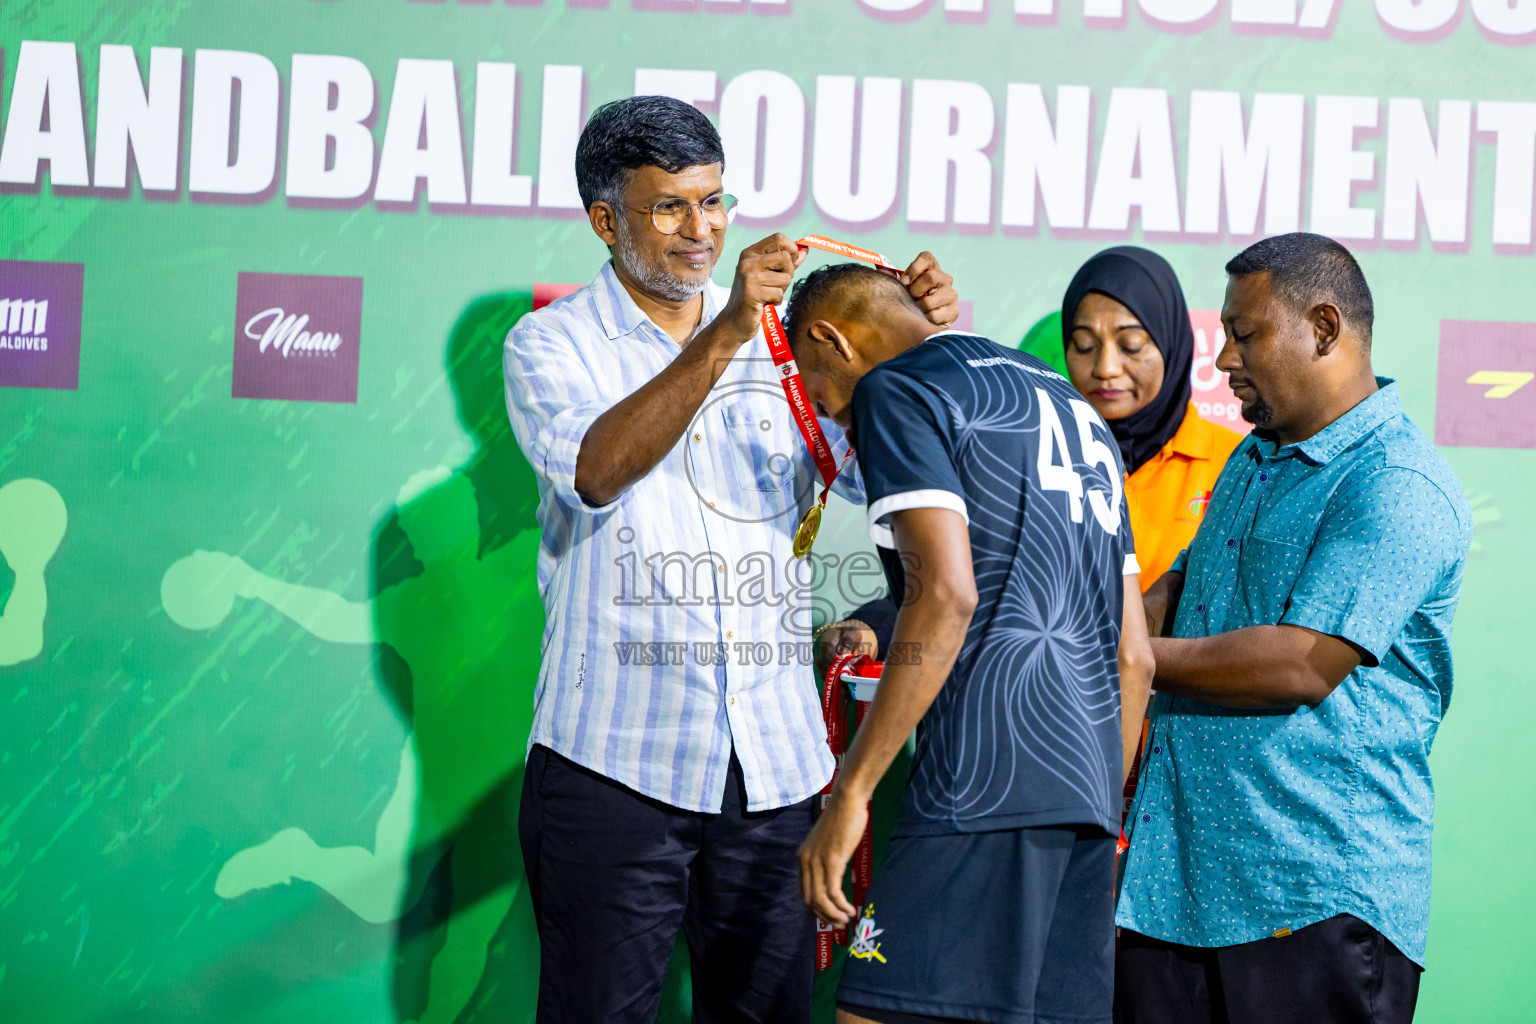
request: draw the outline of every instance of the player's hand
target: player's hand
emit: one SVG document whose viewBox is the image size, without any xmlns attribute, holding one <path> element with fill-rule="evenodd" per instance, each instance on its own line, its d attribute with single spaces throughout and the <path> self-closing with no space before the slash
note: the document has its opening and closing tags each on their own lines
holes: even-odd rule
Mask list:
<svg viewBox="0 0 1536 1024">
<path fill-rule="evenodd" d="M 847 795 L 835 789 L 832 797 L 799 850 L 800 890 L 803 901 L 824 924 L 848 925 L 858 913 L 843 891 L 843 879 L 849 862 L 862 836 L 868 820 L 868 799 Z"/>
<path fill-rule="evenodd" d="M 834 623 L 819 635 L 814 650 L 814 661 L 817 681 L 824 680 L 831 663 L 839 654 L 850 652 L 868 655 L 873 658 L 877 655 L 878 640 L 872 628 L 860 620 L 850 619 Z"/>
<path fill-rule="evenodd" d="M 782 303 L 796 270 L 807 256 L 786 234 L 776 233 L 743 250 L 740 255 L 729 299 L 715 322 L 727 333 L 725 338 L 737 345 L 747 342 L 757 333 L 764 304 Z"/>
<path fill-rule="evenodd" d="M 949 327 L 959 318 L 959 298 L 951 275 L 944 272 L 933 255 L 923 250 L 899 278 L 931 323 L 940 327 Z"/>
</svg>

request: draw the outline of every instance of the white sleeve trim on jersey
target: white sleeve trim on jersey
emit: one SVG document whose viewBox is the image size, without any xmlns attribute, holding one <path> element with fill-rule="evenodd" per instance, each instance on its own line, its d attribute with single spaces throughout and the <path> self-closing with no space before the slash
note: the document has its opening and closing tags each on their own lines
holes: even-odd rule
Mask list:
<svg viewBox="0 0 1536 1024">
<path fill-rule="evenodd" d="M 1136 555 L 1133 551 L 1132 553 L 1127 553 L 1124 560 L 1123 575 L 1139 575 L 1141 571 Z"/>
<path fill-rule="evenodd" d="M 872 541 L 878 546 L 894 550 L 896 546 L 892 530 L 880 521 L 894 512 L 918 508 L 942 508 L 957 512 L 969 523 L 968 511 L 964 498 L 953 492 L 941 489 L 921 489 L 887 496 L 870 505 L 868 510 L 869 530 Z"/>
</svg>

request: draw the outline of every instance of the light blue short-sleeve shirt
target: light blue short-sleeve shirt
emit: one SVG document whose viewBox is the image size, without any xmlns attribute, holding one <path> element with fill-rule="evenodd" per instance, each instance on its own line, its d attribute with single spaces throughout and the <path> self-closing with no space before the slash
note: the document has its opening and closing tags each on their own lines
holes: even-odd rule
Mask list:
<svg viewBox="0 0 1536 1024">
<path fill-rule="evenodd" d="M 1256 625 L 1289 624 L 1344 638 L 1363 651 L 1362 663 L 1323 702 L 1289 711 L 1248 712 L 1161 693 L 1154 701 L 1142 777 L 1129 820 L 1130 840 L 1116 923 L 1145 935 L 1185 945 L 1213 947 L 1253 941 L 1348 912 L 1375 927 L 1415 962 L 1423 963 L 1429 906 L 1433 801 L 1428 754 L 1453 688 L 1450 633 L 1471 533 L 1471 514 L 1458 481 L 1428 439 L 1402 414 L 1397 385 L 1379 377 L 1380 389 L 1307 441 L 1282 447 L 1253 434 L 1235 450 L 1215 486 L 1207 515 L 1188 553 L 1174 636 L 1203 637 Z"/>
</svg>

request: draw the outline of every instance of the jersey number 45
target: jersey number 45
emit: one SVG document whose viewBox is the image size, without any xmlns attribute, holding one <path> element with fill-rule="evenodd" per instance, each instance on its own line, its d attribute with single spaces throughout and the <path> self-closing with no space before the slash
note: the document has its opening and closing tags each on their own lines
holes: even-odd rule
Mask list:
<svg viewBox="0 0 1536 1024">
<path fill-rule="evenodd" d="M 1060 491 L 1067 495 L 1068 509 L 1072 523 L 1082 523 L 1085 488 L 1082 476 L 1074 467 L 1079 460 L 1088 467 L 1102 466 L 1110 487 L 1108 496 L 1098 487 L 1086 487 L 1087 501 L 1099 526 L 1111 535 L 1119 532 L 1121 521 L 1122 481 L 1110 448 L 1094 436 L 1092 426 L 1101 421 L 1089 405 L 1080 399 L 1069 402 L 1075 423 L 1081 458 L 1074 461 L 1056 405 L 1043 388 L 1035 388 L 1040 410 L 1039 448 L 1037 461 L 1038 479 L 1042 491 Z"/>
</svg>

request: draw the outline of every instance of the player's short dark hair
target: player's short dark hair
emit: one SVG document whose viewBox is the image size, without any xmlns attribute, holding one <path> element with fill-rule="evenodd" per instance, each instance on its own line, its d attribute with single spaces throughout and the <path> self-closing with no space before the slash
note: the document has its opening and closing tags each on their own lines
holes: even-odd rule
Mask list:
<svg viewBox="0 0 1536 1024">
<path fill-rule="evenodd" d="M 1251 245 L 1229 261 L 1224 269 L 1232 277 L 1268 272 L 1272 290 L 1277 298 L 1294 312 L 1302 314 L 1324 302 L 1335 304 L 1368 345 L 1374 317 L 1373 299 L 1364 275 L 1356 259 L 1343 245 L 1325 236 L 1303 232 L 1296 232 L 1266 238 Z"/>
<path fill-rule="evenodd" d="M 657 166 L 669 173 L 677 173 L 689 167 L 718 163 L 725 166 L 721 136 L 707 117 L 692 105 L 670 97 L 649 95 L 617 100 L 600 106 L 590 117 L 581 134 L 576 149 L 575 164 L 578 191 L 586 209 L 599 200 L 616 205 L 631 172 L 644 166 Z"/>
<path fill-rule="evenodd" d="M 796 284 L 790 295 L 784 319 L 785 332 L 792 350 L 796 348 L 813 322 L 829 312 L 856 320 L 866 315 L 881 299 L 911 302 L 906 290 L 896 278 L 867 264 L 855 262 L 846 262 L 826 265 L 812 272 Z"/>
</svg>

